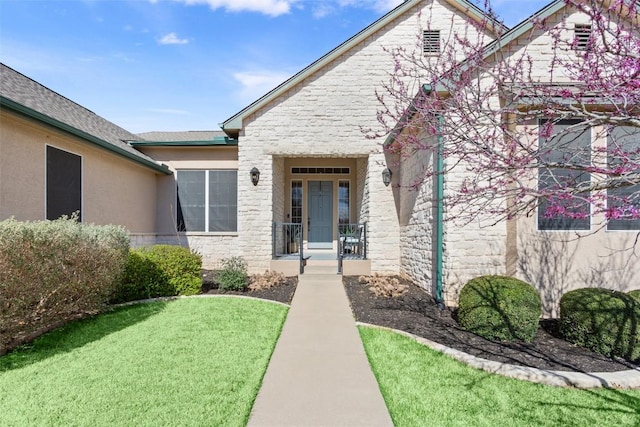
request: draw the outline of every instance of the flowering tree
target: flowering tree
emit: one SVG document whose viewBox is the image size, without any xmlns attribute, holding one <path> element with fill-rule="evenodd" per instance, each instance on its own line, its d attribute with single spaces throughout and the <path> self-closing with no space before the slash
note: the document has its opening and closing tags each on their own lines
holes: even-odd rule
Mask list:
<svg viewBox="0 0 640 427">
<path fill-rule="evenodd" d="M 599 226 L 616 223 L 623 227 L 640 219 L 640 33 L 639 6 L 637 0 L 564 0 L 564 7 L 552 12 L 547 8 L 531 18 L 526 25 L 509 31 L 500 25 L 488 2 L 483 5 L 488 17 L 479 21 L 471 20 L 464 30 L 456 31 L 452 23 L 450 33 L 441 41 L 438 55 L 425 55 L 425 40 L 431 29 L 429 24 L 422 28 L 413 48 L 397 47 L 387 49 L 397 64 L 389 80 L 377 94 L 381 107 L 378 116 L 381 128 L 367 131 L 369 137 L 393 136 L 393 143 L 385 145 L 387 152 L 404 156 L 415 155 L 416 150 L 435 150 L 434 141 L 441 141 L 438 148 L 445 161 L 444 174 L 458 173 L 459 179 L 448 179 L 445 201 L 450 218 L 464 222 L 490 217 L 496 222 L 539 211 L 539 226 L 552 228 L 563 224 L 570 229 L 589 229 L 589 217 L 594 214 L 605 219 Z M 440 172 L 430 168 L 412 185 L 417 186 Z M 430 17 L 421 17 L 421 21 L 431 22 Z"/>
</svg>

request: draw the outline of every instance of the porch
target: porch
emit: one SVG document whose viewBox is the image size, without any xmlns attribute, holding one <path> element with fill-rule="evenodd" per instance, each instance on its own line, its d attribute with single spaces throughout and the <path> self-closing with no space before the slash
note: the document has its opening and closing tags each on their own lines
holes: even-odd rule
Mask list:
<svg viewBox="0 0 640 427">
<path fill-rule="evenodd" d="M 368 274 L 370 267 L 367 255 L 366 221 L 368 220 L 366 188 L 368 161 L 368 156 L 356 156 L 352 157 L 278 156 L 273 155 L 272 198 L 273 202 L 272 235 L 272 255 L 271 268 L 290 274 L 303 274 L 305 265 L 315 265 L 334 266 L 338 274 Z"/>
<path fill-rule="evenodd" d="M 367 257 L 367 223 L 338 224 L 338 232 L 331 248 L 310 248 L 308 241 L 303 239 L 303 225 L 299 223 L 280 223 L 274 222 L 272 230 L 272 254 L 271 269 L 290 275 L 304 274 L 306 265 L 335 267 L 337 274 L 352 275 L 367 275 L 371 273 L 371 265 Z"/>
</svg>

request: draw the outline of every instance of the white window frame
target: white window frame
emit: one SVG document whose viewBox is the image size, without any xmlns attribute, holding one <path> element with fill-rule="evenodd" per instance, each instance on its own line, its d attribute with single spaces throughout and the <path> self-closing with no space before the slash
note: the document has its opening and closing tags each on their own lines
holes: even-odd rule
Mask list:
<svg viewBox="0 0 640 427">
<path fill-rule="evenodd" d="M 204 182 L 204 230 L 178 230 L 179 232 L 186 233 L 220 233 L 224 234 L 233 233 L 233 234 L 237 233 L 238 209 L 237 205 L 238 189 L 236 183 L 236 210 L 235 214 L 236 218 L 236 225 L 235 230 L 214 231 L 210 231 L 210 211 L 211 207 L 210 202 L 210 172 L 214 171 L 222 171 L 237 172 L 237 169 L 214 168 L 206 169 L 199 168 L 197 169 L 192 169 L 184 168 L 182 169 L 177 169 L 176 171 L 175 186 L 176 206 L 178 206 L 177 202 L 179 198 L 178 189 L 178 177 L 181 172 L 204 172 L 205 177 Z M 179 213 L 176 211 L 175 223 L 177 228 L 178 226 Z"/>
</svg>

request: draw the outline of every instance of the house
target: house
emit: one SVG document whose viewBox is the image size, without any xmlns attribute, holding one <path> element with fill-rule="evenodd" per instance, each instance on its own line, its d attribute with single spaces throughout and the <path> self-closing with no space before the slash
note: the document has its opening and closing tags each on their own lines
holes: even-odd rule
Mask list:
<svg viewBox="0 0 640 427">
<path fill-rule="evenodd" d="M 560 292 L 589 283 L 581 279 L 600 256 L 596 243 L 605 240 L 609 246 L 626 243 L 630 234 L 597 232 L 586 241 L 555 243 L 527 217 L 487 227 L 449 225 L 432 196 L 444 182 L 427 182 L 419 189 L 408 189 L 408 179 L 434 164 L 434 151 L 393 163 L 380 140 L 368 138 L 364 130 L 375 126 L 379 103 L 375 92 L 393 68 L 393 59 L 384 48 L 415 44 L 418 26 L 426 25 L 421 40 L 425 55 L 434 57 L 450 43 L 457 43 L 451 32 L 458 30 L 468 38 L 495 41 L 499 34 L 504 43 L 538 43 L 541 50 L 550 48 L 544 37 L 527 37 L 533 29 L 526 21 L 509 31 L 493 20 L 481 28 L 468 23 L 486 21 L 484 13 L 465 0 L 408 0 L 220 125 L 221 132 L 151 132 L 135 136 L 4 65 L 0 70 L 0 220 L 12 216 L 21 220 L 43 219 L 78 210 L 83 221 L 122 224 L 130 230 L 133 245 L 164 243 L 186 245 L 202 253 L 205 266 L 214 266 L 222 257 L 243 256 L 253 272 L 272 268 L 296 274 L 304 261 L 332 263 L 345 274 L 402 273 L 434 294 L 442 302 L 455 306 L 459 289 L 468 279 L 481 274 L 514 274 L 534 284 L 545 294 L 547 313 L 554 311 Z M 620 278 L 602 269 L 599 277 L 624 290 L 631 285 L 639 267 L 619 269 Z M 551 19 L 566 6 L 557 0 L 539 13 Z M 412 82 L 415 94 L 423 82 Z"/>
<path fill-rule="evenodd" d="M 154 233 L 156 229 L 155 210 L 157 201 L 156 182 L 159 178 L 172 175 L 170 170 L 124 142 L 136 136 L 12 69 L 0 63 L 0 220 L 12 217 L 18 220 L 58 219 L 61 215 L 77 212 L 82 221 L 100 224 L 119 224 L 136 233 Z"/>
</svg>

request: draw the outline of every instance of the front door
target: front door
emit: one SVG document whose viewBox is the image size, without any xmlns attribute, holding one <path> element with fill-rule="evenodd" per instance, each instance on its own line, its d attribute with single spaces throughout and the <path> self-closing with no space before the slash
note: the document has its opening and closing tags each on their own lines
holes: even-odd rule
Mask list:
<svg viewBox="0 0 640 427">
<path fill-rule="evenodd" d="M 308 221 L 308 248 L 332 248 L 333 234 L 333 182 L 329 181 L 308 181 L 308 210 L 309 214 Z"/>
</svg>

